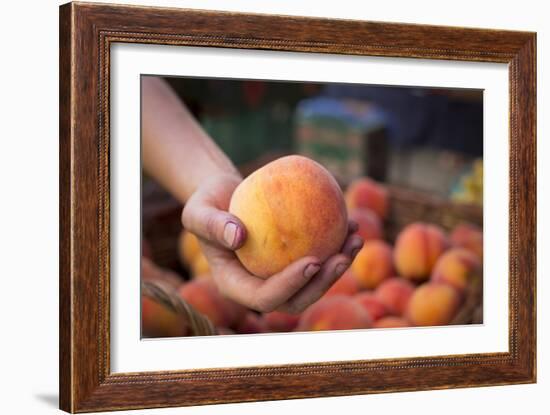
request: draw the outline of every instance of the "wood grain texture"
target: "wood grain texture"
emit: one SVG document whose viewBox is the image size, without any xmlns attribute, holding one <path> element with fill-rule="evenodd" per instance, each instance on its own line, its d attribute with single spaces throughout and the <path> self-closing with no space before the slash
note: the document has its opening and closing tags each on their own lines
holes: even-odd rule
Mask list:
<svg viewBox="0 0 550 415">
<path fill-rule="evenodd" d="M 196 11 L 160 8 L 71 3 L 60 8 L 60 407 L 69 412 L 158 407 L 400 391 L 535 382 L 535 325 L 536 175 L 535 166 L 536 38 L 534 33 L 340 20 Z M 509 63 L 510 67 L 510 313 L 509 352 L 455 356 L 298 364 L 294 365 L 120 374 L 110 372 L 109 299 L 109 75 L 110 45 L 116 42 L 202 46 L 234 48 Z"/>
</svg>

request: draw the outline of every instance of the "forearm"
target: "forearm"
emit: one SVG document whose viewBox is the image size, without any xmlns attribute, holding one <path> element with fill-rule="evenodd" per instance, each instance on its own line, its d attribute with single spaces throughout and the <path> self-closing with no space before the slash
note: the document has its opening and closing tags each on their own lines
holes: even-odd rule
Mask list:
<svg viewBox="0 0 550 415">
<path fill-rule="evenodd" d="M 146 171 L 179 200 L 184 204 L 201 182 L 212 176 L 222 174 L 228 174 L 239 175 L 232 163 L 201 127 L 165 81 L 156 77 L 142 77 L 142 122 L 142 149 L 143 165 Z"/>
</svg>

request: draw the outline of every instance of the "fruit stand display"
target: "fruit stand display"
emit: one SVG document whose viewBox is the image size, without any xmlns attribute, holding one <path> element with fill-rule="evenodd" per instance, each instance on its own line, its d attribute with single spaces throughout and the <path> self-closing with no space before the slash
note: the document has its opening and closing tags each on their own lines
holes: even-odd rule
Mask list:
<svg viewBox="0 0 550 415">
<path fill-rule="evenodd" d="M 157 302 L 169 310 L 169 316 L 158 317 L 168 322 L 177 316 L 185 321 L 186 330 L 184 334 L 167 331 L 163 333 L 145 327 L 146 310 L 142 309 L 144 337 L 272 332 L 366 328 L 381 328 L 482 323 L 482 247 L 482 209 L 479 205 L 465 204 L 406 189 L 382 185 L 367 178 L 361 178 L 345 185 L 345 202 L 350 218 L 359 224 L 359 234 L 367 241 L 350 268 L 323 297 L 298 316 L 277 312 L 262 314 L 247 309 L 225 298 L 220 294 L 208 273 L 208 265 L 194 236 L 181 228 L 181 206 L 169 198 L 162 198 L 153 186 L 144 190 L 143 253 L 150 269 L 145 272 L 142 263 L 142 297 Z"/>
</svg>

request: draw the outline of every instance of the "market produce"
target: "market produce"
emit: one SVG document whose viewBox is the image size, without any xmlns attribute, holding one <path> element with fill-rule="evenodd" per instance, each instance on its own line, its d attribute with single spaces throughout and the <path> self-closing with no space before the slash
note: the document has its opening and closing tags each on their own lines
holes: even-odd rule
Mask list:
<svg viewBox="0 0 550 415">
<path fill-rule="evenodd" d="M 464 248 L 469 250 L 477 255 L 481 259 L 483 259 L 483 233 L 480 227 L 468 223 L 461 223 L 454 228 L 450 235 L 450 241 L 452 246 Z"/>
<path fill-rule="evenodd" d="M 409 327 L 412 325 L 405 318 L 394 316 L 387 316 L 378 320 L 373 324 L 373 328 L 396 328 Z"/>
<path fill-rule="evenodd" d="M 263 315 L 264 320 L 270 332 L 286 332 L 293 331 L 297 325 L 300 318 L 300 316 L 295 314 L 291 314 L 279 311 L 273 311 Z"/>
<path fill-rule="evenodd" d="M 401 277 L 394 277 L 386 280 L 379 285 L 375 292 L 375 297 L 383 303 L 391 314 L 399 316 L 404 314 L 411 296 L 415 288 L 411 282 Z"/>
<path fill-rule="evenodd" d="M 342 295 L 353 295 L 359 292 L 360 288 L 359 284 L 357 280 L 352 271 L 349 268 L 326 292 L 323 296 Z"/>
<path fill-rule="evenodd" d="M 460 291 L 464 291 L 469 283 L 473 280 L 481 277 L 481 263 L 478 257 L 472 252 L 462 248 L 453 248 L 443 254 L 436 263 L 432 273 L 431 280 L 435 282 L 443 282 L 451 285 Z"/>
<path fill-rule="evenodd" d="M 183 316 L 171 310 L 164 305 L 144 295 L 141 298 L 141 309 L 142 335 L 145 337 L 180 337 L 188 335 L 189 331 L 188 323 Z"/>
<path fill-rule="evenodd" d="M 184 229 L 182 230 L 178 239 L 178 252 L 180 260 L 184 266 L 190 266 L 199 254 L 201 253 L 201 249 L 199 244 L 198 239 L 194 234 Z"/>
<path fill-rule="evenodd" d="M 399 275 L 414 281 L 423 281 L 428 279 L 435 264 L 440 255 L 448 248 L 449 244 L 444 232 L 439 226 L 431 224 L 417 222 L 409 225 L 400 232 L 396 240 L 394 252 L 394 262 Z"/>
<path fill-rule="evenodd" d="M 212 280 L 204 279 L 198 279 L 182 284 L 178 291 L 179 296 L 198 311 L 208 317 L 215 326 L 232 328 L 238 323 L 247 310 L 244 307 L 222 296 L 219 292 L 216 285 Z"/>
<path fill-rule="evenodd" d="M 392 247 L 387 243 L 380 240 L 372 240 L 366 242 L 355 258 L 351 266 L 351 269 L 359 284 L 362 288 L 371 289 L 375 288 L 384 280 L 392 275 L 394 271 L 392 259 Z"/>
<path fill-rule="evenodd" d="M 454 200 L 461 203 L 474 204 L 483 205 L 483 159 L 477 159 L 472 166 L 471 171 L 461 177 L 456 189 L 455 188 L 450 197 Z"/>
<path fill-rule="evenodd" d="M 406 315 L 407 319 L 415 326 L 431 326 L 446 325 L 450 323 L 455 315 L 461 302 L 461 298 L 456 289 L 446 283 L 427 282 L 416 288 L 408 304 Z"/>
<path fill-rule="evenodd" d="M 364 208 L 369 209 L 377 214 L 381 219 L 385 219 L 388 214 L 389 206 L 388 191 L 380 184 L 369 178 L 364 177 L 354 180 L 348 187 L 345 196 L 346 204 L 348 209 L 352 210 L 356 208 Z"/>
<path fill-rule="evenodd" d="M 367 310 L 372 321 L 376 321 L 388 314 L 388 310 L 384 304 L 375 296 L 373 292 L 369 291 L 364 291 L 354 296 L 354 299 Z"/>
<path fill-rule="evenodd" d="M 357 233 L 365 242 L 373 239 L 383 239 L 383 225 L 379 216 L 370 209 L 362 208 L 356 208 L 349 211 L 349 218 L 358 224 L 358 229 Z"/>
<path fill-rule="evenodd" d="M 244 180 L 234 193 L 229 210 L 241 219 L 247 228 L 247 239 L 244 246 L 236 252 L 237 257 L 250 272 L 262 278 L 268 277 L 293 261 L 308 256 L 314 256 L 321 260 L 339 251 L 346 236 L 348 218 L 358 224 L 357 234 L 366 241 L 349 268 L 321 297 L 300 315 L 276 311 L 262 314 L 244 307 L 222 296 L 213 280 L 209 266 L 195 235 L 183 230 L 176 248 L 187 274 L 188 283 L 174 271 L 160 267 L 144 256 L 142 266 L 142 278 L 176 292 L 188 305 L 211 321 L 218 334 L 253 334 L 257 333 L 427 326 L 451 324 L 469 297 L 475 292 L 482 276 L 483 244 L 482 229 L 470 223 L 460 223 L 452 229 L 448 238 L 440 225 L 426 222 L 411 223 L 398 231 L 395 240 L 384 238 L 384 225 L 390 224 L 391 217 L 384 223 L 381 218 L 388 212 L 388 193 L 383 186 L 369 179 L 359 178 L 348 188 L 345 198 L 331 175 L 318 164 L 304 157 L 288 156 L 264 166 Z M 158 337 L 191 335 L 186 320 L 156 301 L 144 297 L 142 308 L 143 333 L 147 336 Z M 151 248 L 145 242 L 143 254 L 150 257 Z"/>
<path fill-rule="evenodd" d="M 255 312 L 247 312 L 244 316 L 238 323 L 235 328 L 236 333 L 241 334 L 249 334 L 264 333 L 269 331 L 268 326 L 264 319 Z"/>
<path fill-rule="evenodd" d="M 306 309 L 301 317 L 296 331 L 312 331 L 331 330 L 354 329 L 368 328 L 372 325 L 372 321 L 367 311 L 357 302 L 352 298 L 348 296 L 332 296 L 321 299 Z"/>
<path fill-rule="evenodd" d="M 195 277 L 199 277 L 207 274 L 211 271 L 207 260 L 202 251 L 199 251 L 193 259 L 189 266 L 191 273 Z"/>
</svg>

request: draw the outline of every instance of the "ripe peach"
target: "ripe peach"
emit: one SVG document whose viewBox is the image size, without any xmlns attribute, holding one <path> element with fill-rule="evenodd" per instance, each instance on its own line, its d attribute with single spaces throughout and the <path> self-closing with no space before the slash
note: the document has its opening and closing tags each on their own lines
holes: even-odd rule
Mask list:
<svg viewBox="0 0 550 415">
<path fill-rule="evenodd" d="M 370 316 L 373 321 L 376 321 L 388 314 L 388 311 L 385 305 L 371 292 L 362 292 L 354 296 L 354 299 L 366 309 Z"/>
<path fill-rule="evenodd" d="M 483 259 L 483 235 L 482 230 L 473 224 L 465 223 L 461 223 L 454 228 L 450 235 L 450 241 L 453 246 L 467 249 L 479 256 L 479 258 Z"/>
<path fill-rule="evenodd" d="M 291 314 L 283 312 L 277 311 L 273 311 L 263 315 L 263 318 L 266 323 L 270 332 L 288 332 L 293 331 L 296 327 L 301 316 L 295 314 Z"/>
<path fill-rule="evenodd" d="M 342 295 L 353 295 L 359 292 L 360 288 L 356 278 L 352 273 L 352 271 L 348 269 L 326 292 L 323 296 Z"/>
<path fill-rule="evenodd" d="M 373 324 L 367 311 L 357 302 L 351 298 L 346 296 L 332 296 L 321 299 L 307 308 L 301 316 L 298 326 L 296 331 L 308 331 L 337 330 L 368 328 Z"/>
<path fill-rule="evenodd" d="M 373 328 L 393 328 L 410 327 L 411 325 L 405 318 L 394 316 L 387 316 L 378 320 L 373 324 Z"/>
<path fill-rule="evenodd" d="M 451 285 L 461 291 L 465 290 L 468 283 L 476 278 L 480 278 L 481 272 L 481 263 L 478 256 L 472 252 L 463 248 L 453 248 L 444 253 L 438 260 L 435 265 L 432 273 L 431 280 L 435 282 L 443 282 Z"/>
<path fill-rule="evenodd" d="M 190 266 L 196 257 L 201 253 L 201 249 L 199 244 L 198 239 L 194 234 L 184 229 L 181 232 L 178 241 L 178 252 L 181 263 L 185 266 Z"/>
<path fill-rule="evenodd" d="M 383 239 L 383 229 L 382 222 L 379 217 L 372 210 L 364 208 L 357 208 L 349 211 L 349 218 L 357 223 L 359 227 L 357 234 L 365 241 L 376 239 Z"/>
<path fill-rule="evenodd" d="M 351 266 L 351 269 L 359 284 L 362 288 L 371 289 L 377 287 L 382 281 L 391 276 L 393 272 L 392 255 L 392 248 L 386 242 L 379 240 L 372 240 L 366 242 L 355 258 Z"/>
<path fill-rule="evenodd" d="M 461 299 L 458 291 L 448 284 L 432 282 L 427 282 L 417 288 L 414 292 L 409 302 L 406 315 L 409 321 L 416 326 L 425 326 L 446 325 L 450 323 L 455 315 L 459 307 Z"/>
<path fill-rule="evenodd" d="M 244 245 L 236 251 L 237 256 L 248 271 L 262 278 L 266 278 L 282 270 L 293 261 L 308 256 L 314 256 L 323 261 L 340 250 L 348 232 L 347 213 L 342 193 L 338 184 L 332 175 L 322 166 L 316 162 L 304 157 L 294 155 L 280 158 L 264 166 L 247 177 L 235 190 L 230 202 L 229 211 L 240 219 L 246 227 L 248 235 Z"/>
<path fill-rule="evenodd" d="M 213 279 L 212 274 L 208 271 L 206 272 L 197 274 L 192 276 L 193 279 Z"/>
<path fill-rule="evenodd" d="M 188 335 L 189 331 L 189 325 L 185 318 L 181 315 L 169 309 L 165 306 L 146 296 L 141 296 L 141 315 L 142 331 L 143 337 L 179 337 Z"/>
<path fill-rule="evenodd" d="M 354 180 L 348 187 L 345 196 L 346 204 L 348 209 L 361 208 L 366 208 L 371 210 L 377 214 L 382 219 L 386 218 L 388 212 L 389 202 L 388 191 L 380 184 L 368 178 L 365 177 Z"/>
<path fill-rule="evenodd" d="M 238 304 L 222 296 L 213 281 L 208 279 L 197 279 L 184 284 L 179 288 L 178 292 L 181 297 L 199 312 L 208 317 L 215 326 L 224 327 L 233 327 L 241 318 L 245 312 L 245 308 Z"/>
<path fill-rule="evenodd" d="M 413 293 L 415 288 L 413 284 L 407 280 L 397 277 L 384 280 L 377 288 L 375 292 L 376 298 L 383 303 L 391 314 L 400 316 L 406 311 L 409 300 Z"/>
<path fill-rule="evenodd" d="M 413 223 L 404 228 L 397 237 L 394 252 L 394 262 L 399 275 L 414 281 L 423 281 L 428 278 L 438 258 L 448 247 L 448 241 L 442 229 L 436 225 L 421 223 Z"/>
<path fill-rule="evenodd" d="M 191 273 L 194 277 L 197 276 L 209 273 L 210 271 L 209 265 L 206 258 L 202 252 L 199 252 L 195 257 L 190 264 L 190 269 Z"/>
<path fill-rule="evenodd" d="M 251 312 L 247 312 L 244 317 L 236 326 L 235 331 L 239 334 L 247 334 L 264 333 L 268 332 L 268 328 L 267 324 L 257 313 Z"/>
</svg>

